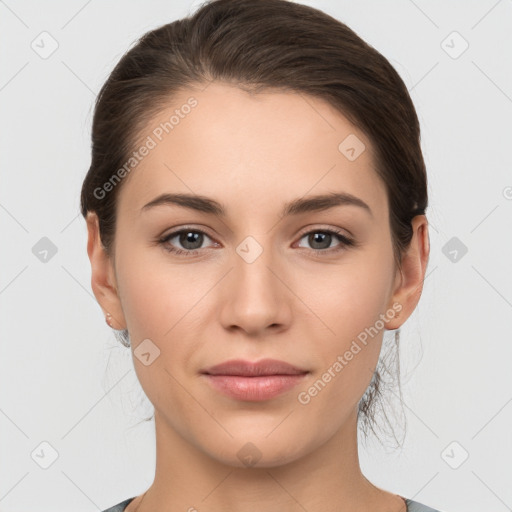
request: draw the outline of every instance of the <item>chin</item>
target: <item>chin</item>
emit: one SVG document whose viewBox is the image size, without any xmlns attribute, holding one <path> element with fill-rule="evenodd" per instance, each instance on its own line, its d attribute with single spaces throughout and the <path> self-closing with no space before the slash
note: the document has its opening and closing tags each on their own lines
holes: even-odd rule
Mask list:
<svg viewBox="0 0 512 512">
<path fill-rule="evenodd" d="M 218 451 L 219 445 L 216 446 L 217 450 L 213 452 L 207 449 L 204 451 L 210 454 L 210 457 L 226 465 L 239 468 L 247 468 L 262 469 L 282 466 L 293 462 L 304 456 L 307 451 L 306 442 L 292 439 L 289 435 L 286 439 L 282 436 L 277 436 L 273 439 L 269 439 L 268 432 L 262 433 L 258 436 L 251 436 L 247 435 L 242 438 L 238 437 L 230 441 L 221 452 Z M 271 438 L 275 434 L 271 434 Z"/>
</svg>

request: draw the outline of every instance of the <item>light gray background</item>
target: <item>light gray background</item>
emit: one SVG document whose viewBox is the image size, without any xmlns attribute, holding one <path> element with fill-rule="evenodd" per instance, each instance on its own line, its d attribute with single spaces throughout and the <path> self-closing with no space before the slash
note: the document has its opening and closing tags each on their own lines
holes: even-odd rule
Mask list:
<svg viewBox="0 0 512 512">
<path fill-rule="evenodd" d="M 0 292 L 2 356 L 0 360 L 0 511 L 96 511 L 142 492 L 152 483 L 155 462 L 153 423 L 138 423 L 153 411 L 136 379 L 129 350 L 117 344 L 90 289 L 90 266 L 86 251 L 86 227 L 78 209 L 80 187 L 90 161 L 90 130 L 93 102 L 106 77 L 123 53 L 146 31 L 190 13 L 200 2 L 143 1 L 28 1 L 0 0 L 0 49 L 1 168 L 0 217 L 2 232 Z M 388 58 L 408 86 L 420 117 L 424 153 L 429 175 L 431 257 L 423 295 L 417 310 L 402 329 L 403 388 L 408 431 L 401 450 L 387 451 L 374 442 L 360 449 L 364 473 L 377 485 L 447 512 L 472 512 L 512 510 L 512 388 L 511 384 L 512 256 L 512 71 L 512 1 L 322 1 L 303 2 L 325 11 L 344 22 Z M 58 250 L 44 263 L 31 250 L 42 237 L 48 237 Z M 58 42 L 57 51 L 43 59 L 30 45 L 52 48 L 45 30 Z M 46 470 L 40 466 L 51 461 L 52 448 L 59 456 Z M 470 45 L 461 55 L 464 39 Z"/>
</svg>

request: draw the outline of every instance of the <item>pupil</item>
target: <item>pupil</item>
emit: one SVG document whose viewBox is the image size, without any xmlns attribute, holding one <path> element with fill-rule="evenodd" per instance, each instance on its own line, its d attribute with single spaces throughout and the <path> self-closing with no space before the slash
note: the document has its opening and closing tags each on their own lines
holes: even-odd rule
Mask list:
<svg viewBox="0 0 512 512">
<path fill-rule="evenodd" d="M 184 236 L 184 240 L 180 240 L 183 246 L 189 249 L 195 249 L 200 247 L 201 243 L 200 242 L 197 246 L 189 247 L 187 246 L 188 242 L 194 245 L 195 242 L 197 245 L 197 239 L 202 235 L 199 233 L 188 232 L 181 235 Z"/>
<path fill-rule="evenodd" d="M 331 235 L 327 233 L 316 233 L 311 236 L 313 236 L 313 240 L 312 244 L 314 248 L 328 248 L 330 244 L 330 240 L 328 237 L 332 236 Z M 327 246 L 323 247 L 315 247 L 315 244 L 325 242 L 326 237 L 328 241 Z"/>
</svg>

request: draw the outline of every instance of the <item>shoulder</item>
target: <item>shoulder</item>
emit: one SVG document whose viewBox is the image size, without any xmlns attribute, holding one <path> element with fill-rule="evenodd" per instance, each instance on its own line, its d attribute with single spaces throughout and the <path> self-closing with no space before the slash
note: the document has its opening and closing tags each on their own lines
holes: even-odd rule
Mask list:
<svg viewBox="0 0 512 512">
<path fill-rule="evenodd" d="M 135 497 L 132 497 L 121 502 L 101 512 L 122 512 L 125 510 L 129 503 L 135 499 Z"/>
<path fill-rule="evenodd" d="M 405 499 L 407 504 L 407 512 L 442 512 L 432 508 L 423 504 L 410 499 Z M 136 498 L 132 497 L 121 502 L 101 512 L 123 512 L 131 501 L 132 501 Z"/>
<path fill-rule="evenodd" d="M 406 500 L 407 508 L 407 512 L 442 512 L 440 511 L 432 508 L 421 503 L 414 501 L 410 499 L 404 499 Z"/>
</svg>

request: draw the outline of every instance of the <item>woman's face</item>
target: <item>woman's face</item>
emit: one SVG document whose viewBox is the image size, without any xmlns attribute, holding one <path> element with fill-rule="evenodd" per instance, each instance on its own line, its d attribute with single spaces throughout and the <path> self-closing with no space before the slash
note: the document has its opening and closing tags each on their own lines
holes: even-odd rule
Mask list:
<svg viewBox="0 0 512 512">
<path fill-rule="evenodd" d="M 396 280 L 386 190 L 374 170 L 369 140 L 337 111 L 321 100 L 294 93 L 268 92 L 252 95 L 233 86 L 212 82 L 205 90 L 184 90 L 148 126 L 140 137 L 147 150 L 138 151 L 138 163 L 124 179 L 118 202 L 115 241 L 115 278 L 120 300 L 120 319 L 129 330 L 137 375 L 144 390 L 154 406 L 158 428 L 180 438 L 212 458 L 230 465 L 274 466 L 290 462 L 313 451 L 335 435 L 354 429 L 358 402 L 369 384 L 378 360 L 384 328 L 402 306 L 395 303 Z M 308 372 L 293 379 L 291 388 L 259 395 L 221 392 L 214 383 L 224 381 L 243 388 L 248 379 L 209 377 L 202 374 L 208 367 L 236 358 L 255 363 L 265 358 L 281 360 Z M 163 194 L 184 194 L 214 201 L 225 212 L 221 216 L 197 200 L 188 207 L 168 201 L 144 207 Z M 313 196 L 348 194 L 356 201 L 307 203 Z M 279 378 L 268 378 L 271 387 Z M 182 228 L 186 232 L 167 237 Z M 343 236 L 355 243 L 346 245 Z"/>
</svg>

